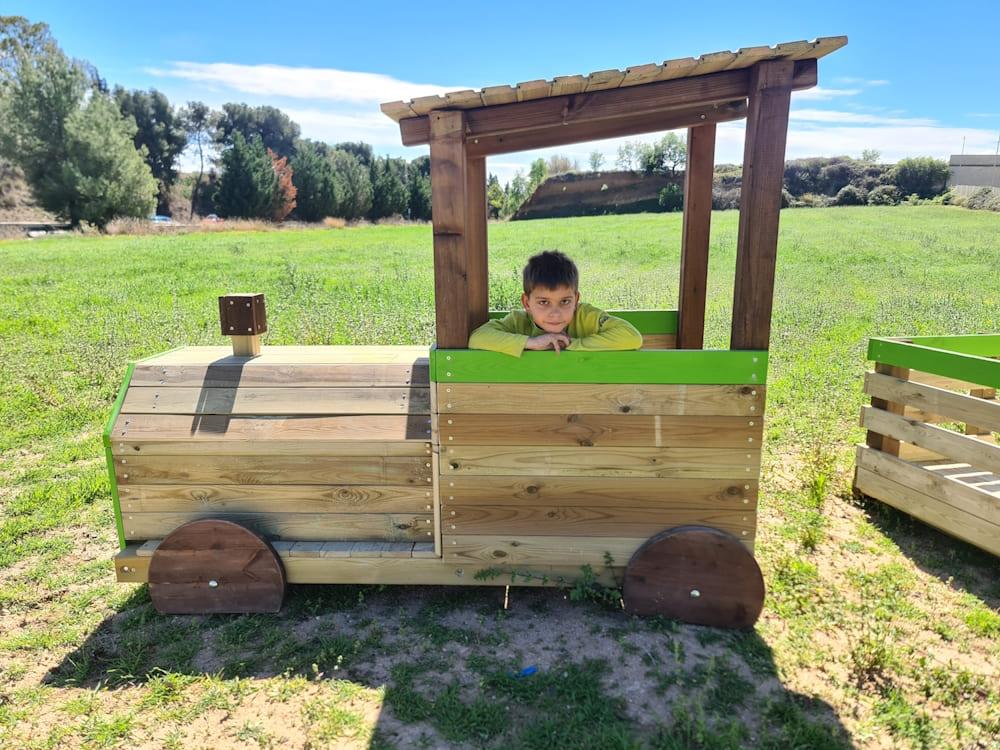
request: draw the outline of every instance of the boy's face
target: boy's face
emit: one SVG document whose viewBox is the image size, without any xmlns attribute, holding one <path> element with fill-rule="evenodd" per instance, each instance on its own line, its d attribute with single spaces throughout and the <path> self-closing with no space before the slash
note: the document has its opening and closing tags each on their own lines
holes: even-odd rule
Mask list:
<svg viewBox="0 0 1000 750">
<path fill-rule="evenodd" d="M 579 292 L 566 284 L 552 289 L 536 285 L 530 294 L 522 294 L 522 305 L 537 326 L 544 331 L 550 333 L 559 333 L 564 332 L 572 319 L 579 300 Z"/>
</svg>

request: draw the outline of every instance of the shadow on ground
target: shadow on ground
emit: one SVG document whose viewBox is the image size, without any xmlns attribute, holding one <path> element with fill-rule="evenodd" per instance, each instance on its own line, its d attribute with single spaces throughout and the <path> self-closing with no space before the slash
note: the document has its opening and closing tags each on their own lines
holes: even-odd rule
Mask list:
<svg viewBox="0 0 1000 750">
<path fill-rule="evenodd" d="M 462 587 L 292 586 L 281 614 L 234 616 L 160 616 L 153 608 L 143 585 L 80 646 L 51 668 L 44 680 L 49 686 L 134 691 L 135 707 L 155 710 L 168 682 L 176 687 L 170 701 L 195 700 L 187 686 L 209 679 L 268 686 L 252 699 L 228 705 L 222 719 L 189 729 L 201 744 L 225 738 L 204 735 L 270 716 L 274 746 L 319 746 L 351 737 L 363 747 L 688 748 L 840 748 L 852 745 L 830 705 L 786 689 L 778 677 L 770 648 L 755 631 L 725 631 L 657 619 L 638 619 L 590 601 L 571 601 L 568 592 L 553 589 Z"/>
</svg>

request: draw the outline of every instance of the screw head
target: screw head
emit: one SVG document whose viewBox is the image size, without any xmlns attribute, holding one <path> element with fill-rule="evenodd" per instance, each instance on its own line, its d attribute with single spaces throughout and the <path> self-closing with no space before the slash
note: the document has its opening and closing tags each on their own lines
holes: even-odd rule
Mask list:
<svg viewBox="0 0 1000 750">
<path fill-rule="evenodd" d="M 692 589 L 690 592 L 690 597 L 695 599 L 700 598 L 701 594 L 699 590 L 697 589 Z"/>
<path fill-rule="evenodd" d="M 210 580 L 209 579 L 208 586 L 211 588 L 217 588 L 219 585 L 218 581 L 214 579 Z"/>
</svg>

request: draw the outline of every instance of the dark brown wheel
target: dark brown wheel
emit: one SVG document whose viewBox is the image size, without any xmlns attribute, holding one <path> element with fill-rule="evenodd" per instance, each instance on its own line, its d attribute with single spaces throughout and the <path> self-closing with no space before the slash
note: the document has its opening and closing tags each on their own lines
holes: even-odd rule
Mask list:
<svg viewBox="0 0 1000 750">
<path fill-rule="evenodd" d="M 625 571 L 623 593 L 626 613 L 645 616 L 659 615 L 689 623 L 728 628 L 752 627 L 762 610 L 765 593 L 763 578 L 759 566 L 751 553 L 736 537 L 717 529 L 699 526 L 681 526 L 660 533 L 652 537 L 634 553 Z"/>
<path fill-rule="evenodd" d="M 279 611 L 282 605 L 286 584 L 284 569 L 278 555 L 266 540 L 248 529 L 234 522 L 214 519 L 191 521 L 176 529 L 164 539 L 154 552 L 150 562 L 148 578 L 150 594 L 156 610 L 163 614 L 265 613 Z"/>
</svg>

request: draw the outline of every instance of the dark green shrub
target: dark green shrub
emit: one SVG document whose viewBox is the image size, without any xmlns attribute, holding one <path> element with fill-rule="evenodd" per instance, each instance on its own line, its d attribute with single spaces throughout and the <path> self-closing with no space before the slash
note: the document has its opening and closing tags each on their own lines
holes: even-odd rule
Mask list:
<svg viewBox="0 0 1000 750">
<path fill-rule="evenodd" d="M 905 195 L 915 194 L 921 198 L 931 198 L 944 191 L 949 175 L 949 168 L 946 162 L 928 157 L 917 157 L 900 160 L 892 171 L 891 180 L 900 190 Z"/>
<path fill-rule="evenodd" d="M 1000 189 L 988 187 L 981 187 L 966 198 L 964 207 L 975 210 L 985 210 L 1000 211 Z"/>
<path fill-rule="evenodd" d="M 680 211 L 683 207 L 683 194 L 679 185 L 675 183 L 670 183 L 659 191 L 658 198 L 659 205 L 667 212 Z"/>
<path fill-rule="evenodd" d="M 739 209 L 740 205 L 740 193 L 741 191 L 739 187 L 725 187 L 717 186 L 713 187 L 712 200 L 712 206 L 713 210 L 718 210 Z"/>
<path fill-rule="evenodd" d="M 871 190 L 868 195 L 868 205 L 897 205 L 900 201 L 900 191 L 893 185 L 880 185 Z"/>
<path fill-rule="evenodd" d="M 867 201 L 867 196 L 862 189 L 851 185 L 846 185 L 837 192 L 833 205 L 841 206 L 856 205 L 866 205 Z"/>
</svg>

